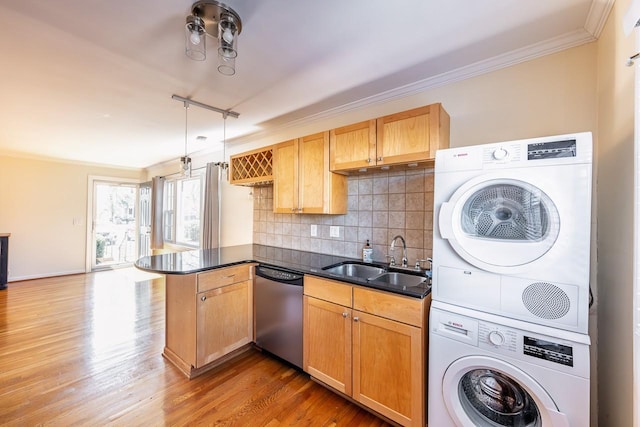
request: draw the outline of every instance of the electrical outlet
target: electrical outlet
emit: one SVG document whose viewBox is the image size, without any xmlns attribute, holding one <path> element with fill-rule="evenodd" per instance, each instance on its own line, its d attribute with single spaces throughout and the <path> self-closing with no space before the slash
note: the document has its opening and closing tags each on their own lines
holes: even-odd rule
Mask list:
<svg viewBox="0 0 640 427">
<path fill-rule="evenodd" d="M 330 237 L 340 237 L 340 227 L 338 226 L 330 226 Z"/>
<path fill-rule="evenodd" d="M 317 237 L 317 225 L 313 224 L 312 224 L 310 228 L 310 231 L 311 237 Z"/>
</svg>

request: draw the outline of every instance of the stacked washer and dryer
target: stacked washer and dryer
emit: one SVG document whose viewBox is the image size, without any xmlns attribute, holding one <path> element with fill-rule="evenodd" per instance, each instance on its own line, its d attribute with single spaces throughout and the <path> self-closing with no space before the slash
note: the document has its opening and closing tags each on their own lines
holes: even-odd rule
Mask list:
<svg viewBox="0 0 640 427">
<path fill-rule="evenodd" d="M 588 334 L 592 165 L 592 133 L 573 134 L 441 150 L 436 153 L 434 196 L 433 288 L 430 318 L 428 424 L 433 427 L 464 426 L 514 426 L 549 427 L 589 425 L 590 371 Z"/>
</svg>

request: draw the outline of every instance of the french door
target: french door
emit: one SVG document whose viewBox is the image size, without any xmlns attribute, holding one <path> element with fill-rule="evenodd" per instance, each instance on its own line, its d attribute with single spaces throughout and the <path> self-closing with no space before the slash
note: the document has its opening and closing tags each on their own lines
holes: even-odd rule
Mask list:
<svg viewBox="0 0 640 427">
<path fill-rule="evenodd" d="M 132 264 L 138 258 L 138 187 L 138 183 L 102 180 L 96 179 L 93 184 L 91 235 L 91 271 L 128 265 Z"/>
</svg>

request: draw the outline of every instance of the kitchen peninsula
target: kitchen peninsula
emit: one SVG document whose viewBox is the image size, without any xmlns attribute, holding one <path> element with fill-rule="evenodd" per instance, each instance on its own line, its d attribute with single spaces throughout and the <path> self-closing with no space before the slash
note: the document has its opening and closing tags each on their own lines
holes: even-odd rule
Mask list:
<svg viewBox="0 0 640 427">
<path fill-rule="evenodd" d="M 222 248 L 165 254 L 140 258 L 135 265 L 140 269 L 166 275 L 166 339 L 163 356 L 177 367 L 190 379 L 248 350 L 255 341 L 254 324 L 254 304 L 260 304 L 253 296 L 254 267 L 259 264 L 304 274 L 304 355 L 303 370 L 317 381 L 353 401 L 401 425 L 424 425 L 426 402 L 427 321 L 430 302 L 430 286 L 427 281 L 413 286 L 406 286 L 336 273 L 328 267 L 363 263 L 356 259 L 253 244 Z M 387 264 L 373 263 L 368 265 L 390 270 Z"/>
</svg>

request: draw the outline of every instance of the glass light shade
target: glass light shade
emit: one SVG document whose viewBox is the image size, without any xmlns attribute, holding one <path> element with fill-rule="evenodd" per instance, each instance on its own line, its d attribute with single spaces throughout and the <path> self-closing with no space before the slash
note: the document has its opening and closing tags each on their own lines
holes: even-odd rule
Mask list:
<svg viewBox="0 0 640 427">
<path fill-rule="evenodd" d="M 185 52 L 188 57 L 194 60 L 203 61 L 206 59 L 206 36 L 204 22 L 201 18 L 191 15 L 186 18 L 187 20 L 185 26 Z"/>
<path fill-rule="evenodd" d="M 191 175 L 191 158 L 187 156 L 185 156 L 180 158 L 180 172 L 183 177 L 190 177 Z"/>
<path fill-rule="evenodd" d="M 219 54 L 218 57 L 218 70 L 221 74 L 225 75 L 230 76 L 235 74 L 235 57 L 226 57 Z"/>
<path fill-rule="evenodd" d="M 218 70 L 221 74 L 230 76 L 235 74 L 235 59 L 237 56 L 237 41 L 238 29 L 233 17 L 229 15 L 224 15 L 219 22 L 218 27 Z"/>
</svg>

